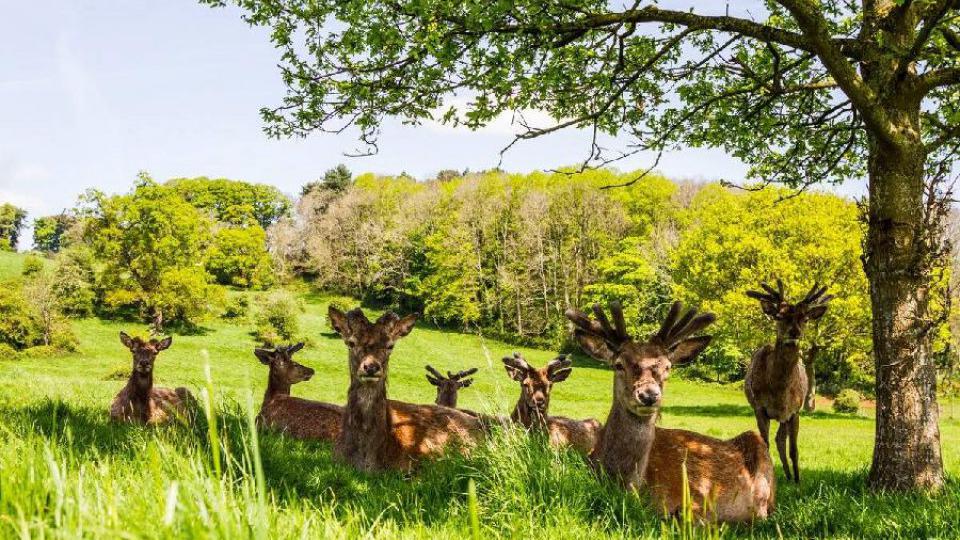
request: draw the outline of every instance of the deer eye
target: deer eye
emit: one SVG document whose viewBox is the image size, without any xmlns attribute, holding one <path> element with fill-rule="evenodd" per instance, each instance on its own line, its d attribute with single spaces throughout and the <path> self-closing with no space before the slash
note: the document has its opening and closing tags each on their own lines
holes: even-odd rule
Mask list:
<svg viewBox="0 0 960 540">
<path fill-rule="evenodd" d="M 619 371 L 624 371 L 624 364 L 623 366 L 622 362 L 617 362 L 613 364 L 613 366 L 614 370 Z"/>
<path fill-rule="evenodd" d="M 348 338 L 347 341 L 348 346 L 353 347 L 357 345 L 357 341 L 353 338 Z"/>
</svg>

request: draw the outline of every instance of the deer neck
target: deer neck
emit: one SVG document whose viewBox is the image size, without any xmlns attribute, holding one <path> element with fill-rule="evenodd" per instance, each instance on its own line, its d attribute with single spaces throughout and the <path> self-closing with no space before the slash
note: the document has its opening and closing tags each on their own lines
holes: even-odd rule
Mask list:
<svg viewBox="0 0 960 540">
<path fill-rule="evenodd" d="M 603 434 L 593 457 L 605 471 L 629 488 L 636 489 L 642 485 L 650 453 L 656 433 L 656 415 L 638 416 L 630 412 L 615 399 L 604 427 Z"/>
<path fill-rule="evenodd" d="M 268 384 L 264 396 L 263 404 L 265 405 L 270 401 L 276 397 L 283 396 L 290 396 L 292 385 L 271 371 L 268 380 Z"/>
<path fill-rule="evenodd" d="M 368 471 L 381 469 L 388 466 L 387 460 L 390 452 L 397 444 L 392 432 L 392 425 L 386 392 L 386 379 L 375 383 L 364 382 L 352 377 L 344 412 L 341 437 L 338 443 L 339 452 L 356 467 Z"/>
<path fill-rule="evenodd" d="M 452 408 L 456 408 L 457 404 L 457 390 L 452 391 L 443 389 L 438 389 L 437 396 L 434 404 Z"/>
<path fill-rule="evenodd" d="M 530 406 L 521 394 L 511 415 L 512 421 L 521 425 L 528 429 L 533 428 L 544 428 L 546 425 L 546 410 L 540 410 Z"/>
<path fill-rule="evenodd" d="M 153 385 L 153 375 L 152 371 L 146 374 L 140 372 L 134 369 L 131 374 L 127 386 L 129 390 L 130 401 L 133 412 L 145 422 L 149 419 L 150 413 L 150 396 Z"/>
<path fill-rule="evenodd" d="M 796 341 L 789 342 L 778 337 L 775 343 L 773 353 L 768 359 L 768 363 L 769 383 L 774 389 L 786 387 L 801 361 L 801 355 L 799 345 Z"/>
</svg>

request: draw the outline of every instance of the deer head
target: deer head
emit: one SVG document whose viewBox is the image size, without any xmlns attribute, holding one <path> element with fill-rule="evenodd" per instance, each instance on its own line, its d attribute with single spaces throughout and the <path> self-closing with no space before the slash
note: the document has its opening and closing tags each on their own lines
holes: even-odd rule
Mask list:
<svg viewBox="0 0 960 540">
<path fill-rule="evenodd" d="M 469 377 L 477 372 L 479 368 L 472 368 L 454 373 L 447 371 L 447 375 L 445 376 L 430 365 L 425 366 L 427 371 L 426 378 L 430 384 L 437 387 L 437 393 L 436 404 L 455 407 L 457 400 L 457 396 L 459 389 L 468 387 L 472 384 L 473 379 Z"/>
<path fill-rule="evenodd" d="M 610 310 L 613 320 L 612 324 L 598 304 L 593 305 L 594 321 L 578 310 L 568 309 L 565 316 L 575 324 L 575 338 L 587 354 L 612 366 L 614 370 L 614 401 L 633 415 L 644 417 L 655 415 L 659 412 L 663 390 L 672 366 L 690 362 L 710 343 L 712 336 L 691 337 L 714 322 L 715 316 L 710 313 L 697 314 L 696 309 L 690 309 L 681 315 L 683 308 L 680 302 L 674 303 L 658 332 L 643 342 L 635 341 L 628 335 L 622 309 L 618 302 L 610 302 Z"/>
<path fill-rule="evenodd" d="M 292 359 L 292 355 L 305 347 L 303 342 L 294 345 L 272 349 L 256 348 L 253 352 L 262 364 L 269 366 L 271 381 L 284 385 L 289 385 L 308 380 L 314 375 L 315 370 L 296 362 Z"/>
<path fill-rule="evenodd" d="M 152 374 L 154 363 L 157 356 L 160 352 L 169 348 L 172 343 L 172 337 L 167 337 L 161 340 L 154 339 L 146 340 L 139 337 L 131 337 L 124 332 L 120 332 L 120 341 L 131 351 L 133 358 L 132 372 L 144 376 Z"/>
<path fill-rule="evenodd" d="M 819 319 L 826 313 L 828 303 L 834 296 L 825 294 L 828 287 L 815 283 L 808 293 L 798 302 L 791 304 L 785 299 L 783 282 L 778 278 L 776 290 L 764 282 L 760 284 L 763 291 L 746 291 L 748 296 L 759 301 L 763 312 L 775 321 L 777 326 L 777 338 L 785 344 L 796 344 L 802 335 L 803 328 L 807 321 Z"/>
<path fill-rule="evenodd" d="M 328 315 L 334 330 L 342 337 L 349 350 L 349 365 L 351 381 L 366 384 L 385 383 L 390 355 L 396 342 L 411 332 L 418 317 L 416 313 L 402 318 L 392 312 L 387 312 L 375 322 L 370 322 L 361 309 L 357 308 L 345 313 L 330 305 Z"/>
<path fill-rule="evenodd" d="M 521 389 L 521 395 L 520 399 L 524 405 L 542 417 L 547 415 L 552 384 L 565 381 L 572 371 L 572 361 L 565 355 L 560 355 L 542 368 L 535 368 L 526 362 L 518 352 L 502 359 L 507 372 L 512 379 L 520 383 Z"/>
</svg>

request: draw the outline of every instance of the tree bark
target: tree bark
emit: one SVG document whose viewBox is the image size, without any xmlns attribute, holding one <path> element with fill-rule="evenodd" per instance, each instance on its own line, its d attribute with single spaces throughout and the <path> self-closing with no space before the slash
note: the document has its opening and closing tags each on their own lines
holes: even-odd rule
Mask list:
<svg viewBox="0 0 960 540">
<path fill-rule="evenodd" d="M 935 365 L 931 353 L 931 323 L 928 312 L 930 293 L 932 251 L 930 243 L 925 241 L 924 204 L 924 171 L 925 157 L 919 134 L 919 106 L 919 102 L 887 109 L 903 140 L 894 146 L 874 138 L 870 140 L 868 229 L 864 257 L 864 267 L 870 286 L 877 401 L 874 455 L 869 476 L 869 485 L 877 490 L 939 489 L 944 482 L 939 429 Z"/>
</svg>

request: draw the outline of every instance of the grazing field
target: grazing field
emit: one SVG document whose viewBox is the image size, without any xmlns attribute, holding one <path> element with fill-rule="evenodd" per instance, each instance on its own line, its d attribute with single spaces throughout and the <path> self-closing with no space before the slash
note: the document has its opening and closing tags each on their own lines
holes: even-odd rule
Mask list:
<svg viewBox="0 0 960 540">
<path fill-rule="evenodd" d="M 803 487 L 780 482 L 777 511 L 771 519 L 758 525 L 690 530 L 683 524 L 657 519 L 638 497 L 623 493 L 593 474 L 580 456 L 554 451 L 515 432 L 504 432 L 469 458 L 450 458 L 424 466 L 410 478 L 400 474 L 364 476 L 332 461 L 329 445 L 296 442 L 271 434 L 253 437 L 249 427 L 266 383 L 266 368 L 255 359 L 249 323 L 212 322 L 195 335 L 175 336 L 173 347 L 159 356 L 156 368 L 157 385 L 187 385 L 200 397 L 203 388 L 212 388 L 216 411 L 215 433 L 202 417 L 195 425 L 151 428 L 110 424 L 106 413 L 109 402 L 124 383 L 130 356 L 117 337 L 120 330 L 143 330 L 132 324 L 91 319 L 74 322 L 82 350 L 70 356 L 0 361 L 0 537 L 218 537 L 222 538 L 397 537 L 541 536 L 550 538 L 700 536 L 910 538 L 960 536 L 960 403 L 943 404 L 943 447 L 951 482 L 941 496 L 869 494 L 862 488 L 871 453 L 873 420 L 820 412 L 803 417 L 800 440 Z M 487 339 L 421 326 L 398 344 L 391 360 L 390 391 L 392 398 L 431 403 L 435 390 L 425 381 L 423 366 L 428 363 L 443 370 L 480 366 L 474 386 L 461 391 L 461 407 L 508 413 L 519 391 L 503 371 L 499 358 L 517 349 L 538 366 L 552 358 L 554 352 L 520 348 Z M 755 427 L 740 388 L 689 382 L 677 377 L 667 387 L 662 424 L 727 437 Z M 304 294 L 305 310 L 301 322 L 309 344 L 296 358 L 318 371 L 313 380 L 294 387 L 294 395 L 343 403 L 347 385 L 346 348 L 326 325 L 324 297 Z M 611 373 L 597 362 L 577 356 L 572 378 L 555 386 L 551 407 L 554 414 L 603 419 L 609 406 Z M 7 275 L 17 273 L 16 258 L 2 256 L 0 266 Z M 477 498 L 468 496 L 472 479 Z"/>
</svg>

